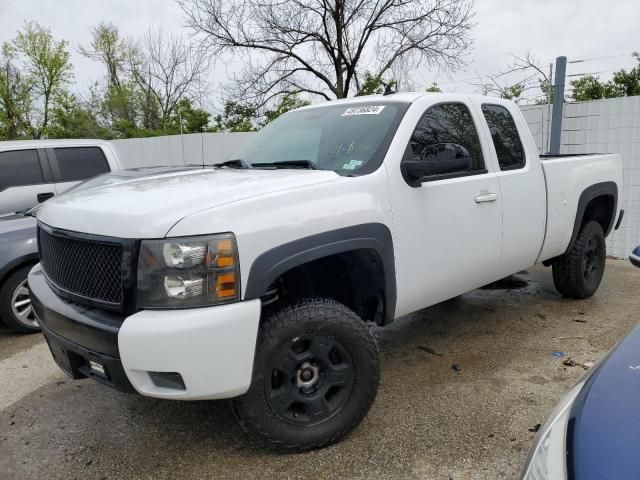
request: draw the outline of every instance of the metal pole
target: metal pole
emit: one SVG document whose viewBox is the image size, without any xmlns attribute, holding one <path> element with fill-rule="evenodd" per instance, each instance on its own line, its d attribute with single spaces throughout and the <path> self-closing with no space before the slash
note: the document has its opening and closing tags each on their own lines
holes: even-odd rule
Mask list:
<svg viewBox="0 0 640 480">
<path fill-rule="evenodd" d="M 185 153 L 184 139 L 183 128 L 183 124 L 181 112 L 179 111 L 180 132 L 182 148 L 182 156 L 183 164 L 187 165 L 186 164 Z"/>
<path fill-rule="evenodd" d="M 555 155 L 560 153 L 561 136 L 563 113 L 566 66 L 567 58 L 563 56 L 556 58 L 556 62 L 553 105 L 552 122 L 549 153 Z"/>
<path fill-rule="evenodd" d="M 549 67 L 548 88 L 546 93 L 547 97 L 547 135 L 546 142 L 544 142 L 544 147 L 548 153 L 550 149 L 550 143 L 551 121 L 551 102 L 552 96 L 553 74 L 553 63 L 550 63 Z"/>
<path fill-rule="evenodd" d="M 205 163 L 204 144 L 204 134 L 205 133 L 201 132 L 201 153 L 202 165 L 204 169 Z"/>
</svg>

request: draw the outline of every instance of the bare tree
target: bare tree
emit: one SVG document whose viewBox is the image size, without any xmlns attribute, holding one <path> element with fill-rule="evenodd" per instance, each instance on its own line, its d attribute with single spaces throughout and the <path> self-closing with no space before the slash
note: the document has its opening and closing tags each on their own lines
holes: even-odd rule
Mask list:
<svg viewBox="0 0 640 480">
<path fill-rule="evenodd" d="M 469 33 L 473 25 L 472 0 L 313 0 L 177 0 L 185 13 L 188 25 L 201 37 L 205 46 L 215 55 L 229 53 L 243 60 L 244 69 L 237 79 L 236 90 L 245 100 L 264 103 L 279 95 L 304 92 L 324 98 L 342 98 L 359 93 L 365 71 L 381 79 L 398 67 L 411 65 L 415 68 L 423 63 L 432 68 L 453 70 L 465 65 L 464 56 L 472 45 Z"/>
<path fill-rule="evenodd" d="M 186 43 L 182 37 L 164 34 L 162 30 L 152 28 L 147 33 L 138 48 L 133 47 L 129 55 L 131 72 L 134 80 L 147 97 L 148 101 L 158 105 L 161 121 L 167 120 L 178 104 L 185 97 L 198 98 L 206 86 L 205 74 L 208 72 L 209 64 L 206 53 L 201 49 Z"/>
<path fill-rule="evenodd" d="M 488 75 L 484 78 L 479 76 L 477 81 L 473 84 L 483 95 L 494 95 L 518 102 L 522 100 L 546 103 L 552 101 L 552 95 L 551 80 L 549 76 L 549 72 L 545 72 L 536 58 L 532 53 L 528 52 L 524 56 L 511 55 L 513 61 L 507 68 L 496 74 Z M 517 74 L 522 74 L 522 79 L 514 82 L 512 77 Z"/>
</svg>

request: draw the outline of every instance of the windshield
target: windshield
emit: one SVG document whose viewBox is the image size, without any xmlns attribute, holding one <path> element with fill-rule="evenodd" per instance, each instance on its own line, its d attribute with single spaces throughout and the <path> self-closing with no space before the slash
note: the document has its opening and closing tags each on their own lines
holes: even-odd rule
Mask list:
<svg viewBox="0 0 640 480">
<path fill-rule="evenodd" d="M 308 161 L 315 169 L 330 170 L 343 175 L 361 175 L 374 171 L 380 166 L 395 132 L 409 105 L 408 103 L 385 103 L 373 101 L 369 103 L 325 106 L 290 112 L 282 116 L 258 132 L 253 138 L 233 154 L 232 159 L 239 159 L 258 168 L 259 164 L 271 164 L 279 162 Z"/>
</svg>

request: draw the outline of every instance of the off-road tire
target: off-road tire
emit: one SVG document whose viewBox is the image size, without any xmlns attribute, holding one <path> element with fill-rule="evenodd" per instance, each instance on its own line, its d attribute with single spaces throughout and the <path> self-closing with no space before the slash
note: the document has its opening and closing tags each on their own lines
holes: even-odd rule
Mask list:
<svg viewBox="0 0 640 480">
<path fill-rule="evenodd" d="M 606 246 L 604 233 L 600 224 L 595 221 L 589 221 L 580 230 L 572 248 L 554 262 L 552 268 L 554 284 L 558 292 L 565 297 L 580 299 L 588 298 L 593 295 L 599 286 L 604 272 L 606 257 Z"/>
<path fill-rule="evenodd" d="M 336 442 L 356 428 L 367 414 L 376 396 L 379 382 L 379 354 L 376 341 L 366 324 L 349 308 L 330 299 L 313 298 L 300 300 L 268 313 L 259 328 L 252 380 L 248 393 L 232 401 L 234 413 L 242 428 L 258 443 L 275 450 L 289 452 L 299 452 L 323 447 Z M 335 341 L 343 354 L 351 363 L 351 372 L 344 382 L 350 389 L 343 394 L 341 406 L 322 421 L 305 425 L 292 423 L 273 407 L 273 392 L 271 383 L 280 370 L 282 352 L 291 352 L 296 344 L 306 338 L 315 339 L 325 339 L 327 345 Z M 297 395 L 303 392 L 291 377 L 282 382 L 290 381 L 292 390 Z M 331 378 L 325 373 L 317 373 L 318 390 L 322 390 L 322 379 Z M 301 367 L 294 367 L 298 373 Z M 302 417 L 312 416 L 303 413 Z"/>
<path fill-rule="evenodd" d="M 28 334 L 40 332 L 40 329 L 35 322 L 33 325 L 26 324 L 19 319 L 15 314 L 12 307 L 14 291 L 25 281 L 33 265 L 26 265 L 18 269 L 10 275 L 5 280 L 0 286 L 0 317 L 6 326 L 15 332 Z"/>
</svg>

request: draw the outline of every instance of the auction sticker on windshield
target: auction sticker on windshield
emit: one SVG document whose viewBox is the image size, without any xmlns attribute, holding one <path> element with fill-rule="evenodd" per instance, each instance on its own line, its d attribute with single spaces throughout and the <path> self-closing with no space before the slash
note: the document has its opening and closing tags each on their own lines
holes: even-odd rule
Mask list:
<svg viewBox="0 0 640 480">
<path fill-rule="evenodd" d="M 377 115 L 386 107 L 382 106 L 359 106 L 357 107 L 353 107 L 349 108 L 343 112 L 341 116 L 362 115 Z"/>
</svg>

